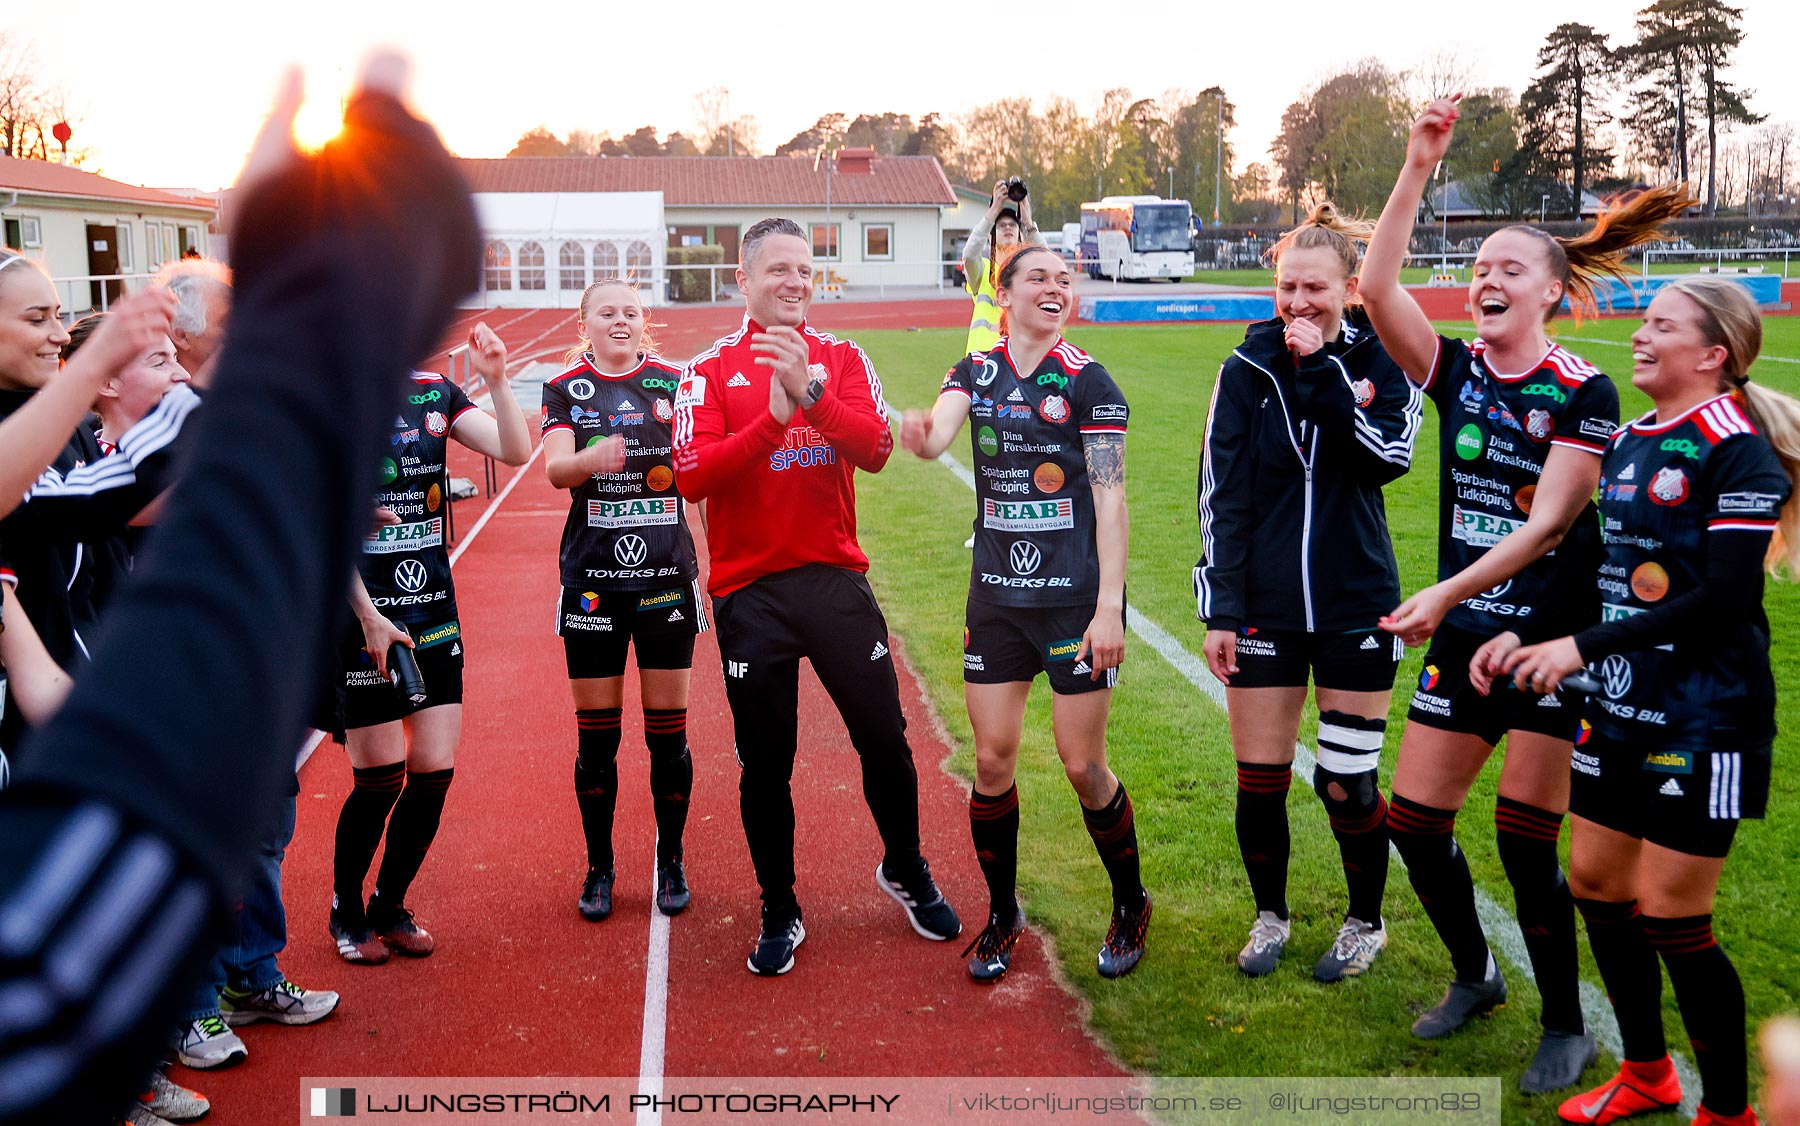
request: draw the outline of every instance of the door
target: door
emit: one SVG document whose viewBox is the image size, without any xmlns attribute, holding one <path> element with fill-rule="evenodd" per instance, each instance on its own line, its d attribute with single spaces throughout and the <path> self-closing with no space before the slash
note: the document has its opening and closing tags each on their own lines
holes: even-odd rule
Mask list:
<svg viewBox="0 0 1800 1126">
<path fill-rule="evenodd" d="M 114 275 L 119 273 L 118 231 L 115 225 L 90 224 L 86 226 L 88 245 L 88 274 L 93 275 Z M 119 299 L 122 292 L 122 280 L 114 278 L 109 281 L 90 281 L 90 300 L 94 309 L 104 310 Z"/>
<path fill-rule="evenodd" d="M 734 226 L 715 226 L 714 231 L 715 242 L 723 248 L 723 264 L 732 265 L 738 263 L 739 247 L 739 227 Z"/>
</svg>

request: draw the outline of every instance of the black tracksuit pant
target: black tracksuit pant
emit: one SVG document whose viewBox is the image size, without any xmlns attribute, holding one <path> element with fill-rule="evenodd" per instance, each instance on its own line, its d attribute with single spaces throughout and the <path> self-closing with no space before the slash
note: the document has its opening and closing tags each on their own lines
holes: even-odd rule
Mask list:
<svg viewBox="0 0 1800 1126">
<path fill-rule="evenodd" d="M 766 576 L 715 601 L 715 618 L 740 767 L 740 806 L 745 833 L 766 910 L 785 915 L 796 913 L 794 857 L 795 813 L 791 784 L 797 745 L 798 661 L 808 658 L 843 719 L 861 761 L 863 792 L 882 838 L 888 872 L 899 877 L 915 870 L 920 856 L 917 776 L 905 730 L 886 622 L 863 574 L 817 563 Z"/>
</svg>

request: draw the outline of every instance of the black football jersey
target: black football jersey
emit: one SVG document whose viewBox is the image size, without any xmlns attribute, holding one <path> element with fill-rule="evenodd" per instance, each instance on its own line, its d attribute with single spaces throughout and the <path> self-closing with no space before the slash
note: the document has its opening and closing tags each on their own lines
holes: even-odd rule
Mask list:
<svg viewBox="0 0 1800 1126">
<path fill-rule="evenodd" d="M 1085 434 L 1125 434 L 1129 412 L 1125 397 L 1104 367 L 1068 342 L 1059 340 L 1032 372 L 1022 378 L 1013 365 L 1005 338 L 992 351 L 967 355 L 944 377 L 943 390 L 969 395 L 978 509 L 970 597 L 979 601 L 1012 606 L 1086 605 L 1098 599 L 1099 579 L 1095 518 L 1083 442 Z"/>
<path fill-rule="evenodd" d="M 1422 390 L 1437 404 L 1440 422 L 1440 485 L 1439 580 L 1463 571 L 1527 519 L 1548 450 L 1556 444 L 1600 455 L 1619 421 L 1618 393 L 1610 379 L 1590 364 L 1554 344 L 1533 370 L 1513 376 L 1494 373 L 1484 361 L 1485 345 L 1440 337 L 1436 362 Z M 1487 637 L 1519 626 L 1533 614 L 1554 613 L 1566 618 L 1560 632 L 1573 632 L 1593 621 L 1592 599 L 1570 599 L 1569 591 L 1585 592 L 1600 554 L 1598 521 L 1593 503 L 1588 504 L 1559 546 L 1508 582 L 1452 607 L 1443 624 Z"/>
<path fill-rule="evenodd" d="M 377 529 L 364 543 L 358 569 L 375 607 L 392 620 L 405 625 L 421 647 L 458 642 L 460 630 L 446 542 L 447 509 L 449 504 L 446 452 L 451 429 L 466 412 L 478 409 L 458 385 L 433 373 L 415 372 L 403 404 L 394 420 L 382 464 L 382 485 L 375 502 L 392 510 L 401 523 Z"/>
<path fill-rule="evenodd" d="M 672 461 L 673 403 L 681 371 L 650 355 L 628 372 L 615 375 L 601 373 L 585 355 L 543 387 L 542 429 L 545 434 L 560 429 L 572 432 L 578 450 L 617 434 L 626 442 L 626 462 L 620 472 L 594 475 L 574 488 L 560 548 L 561 582 L 569 588 L 647 589 L 695 579 L 698 573 L 694 544 L 685 517 L 685 503 L 675 489 Z"/>
<path fill-rule="evenodd" d="M 1771 533 L 1792 486 L 1773 450 L 1733 399 L 1723 394 L 1665 423 L 1641 419 L 1621 429 L 1609 444 L 1603 464 L 1600 509 L 1606 557 L 1598 578 L 1606 621 L 1646 612 L 1696 589 L 1706 577 L 1708 536 Z M 1759 601 L 1752 619 L 1712 624 L 1703 643 L 1687 641 L 1605 657 L 1596 668 L 1604 688 L 1588 711 L 1588 720 L 1606 736 L 1633 746 L 1655 745 L 1676 751 L 1765 744 L 1774 736 L 1774 690 L 1769 661 L 1769 629 Z M 1679 768 L 1678 753 L 1663 767 Z"/>
</svg>

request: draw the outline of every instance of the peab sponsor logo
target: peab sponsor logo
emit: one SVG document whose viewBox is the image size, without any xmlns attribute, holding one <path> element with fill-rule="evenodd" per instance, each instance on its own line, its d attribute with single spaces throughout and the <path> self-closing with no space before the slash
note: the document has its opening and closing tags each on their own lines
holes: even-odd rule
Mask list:
<svg viewBox="0 0 1800 1126">
<path fill-rule="evenodd" d="M 678 501 L 673 496 L 622 501 L 588 500 L 587 505 L 587 526 L 594 528 L 612 528 L 664 525 L 672 525 L 678 522 Z"/>
<path fill-rule="evenodd" d="M 1523 526 L 1524 522 L 1464 508 L 1457 504 L 1452 510 L 1452 538 L 1475 547 L 1491 547 L 1513 531 Z"/>
<path fill-rule="evenodd" d="M 412 551 L 441 546 L 443 542 L 443 522 L 440 517 L 427 520 L 388 526 L 377 529 L 373 535 L 364 542 L 365 554 L 383 554 Z"/>
<path fill-rule="evenodd" d="M 1073 528 L 1073 501 L 1069 498 L 1059 498 L 1037 501 L 1005 501 L 988 498 L 983 500 L 983 526 L 992 530 L 1008 532 L 1037 532 Z"/>
</svg>

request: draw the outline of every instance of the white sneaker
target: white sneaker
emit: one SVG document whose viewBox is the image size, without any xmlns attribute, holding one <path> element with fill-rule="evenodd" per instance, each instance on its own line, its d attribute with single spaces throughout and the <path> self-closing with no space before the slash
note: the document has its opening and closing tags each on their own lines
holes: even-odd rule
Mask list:
<svg viewBox="0 0 1800 1126">
<path fill-rule="evenodd" d="M 336 992 L 306 990 L 285 979 L 267 989 L 254 993 L 239 992 L 228 988 L 221 992 L 221 1014 L 227 1025 L 234 1027 L 265 1020 L 289 1026 L 310 1024 L 327 1016 L 339 1005 L 340 997 Z"/>
<path fill-rule="evenodd" d="M 1387 938 L 1384 926 L 1371 925 L 1353 917 L 1346 917 L 1332 946 L 1315 965 L 1314 978 L 1321 983 L 1333 983 L 1348 977 L 1358 976 L 1367 971 L 1377 956 L 1385 947 Z"/>
<path fill-rule="evenodd" d="M 177 1058 L 184 1066 L 204 1070 L 233 1066 L 247 1058 L 247 1049 L 242 1040 L 226 1024 L 220 1015 L 211 1015 L 193 1021 L 184 1028 L 176 1047 Z"/>
<path fill-rule="evenodd" d="M 1268 911 L 1260 911 L 1250 933 L 1250 940 L 1240 952 L 1237 959 L 1238 966 L 1243 973 L 1252 977 L 1264 976 L 1274 971 L 1290 936 L 1290 922 Z"/>
</svg>

